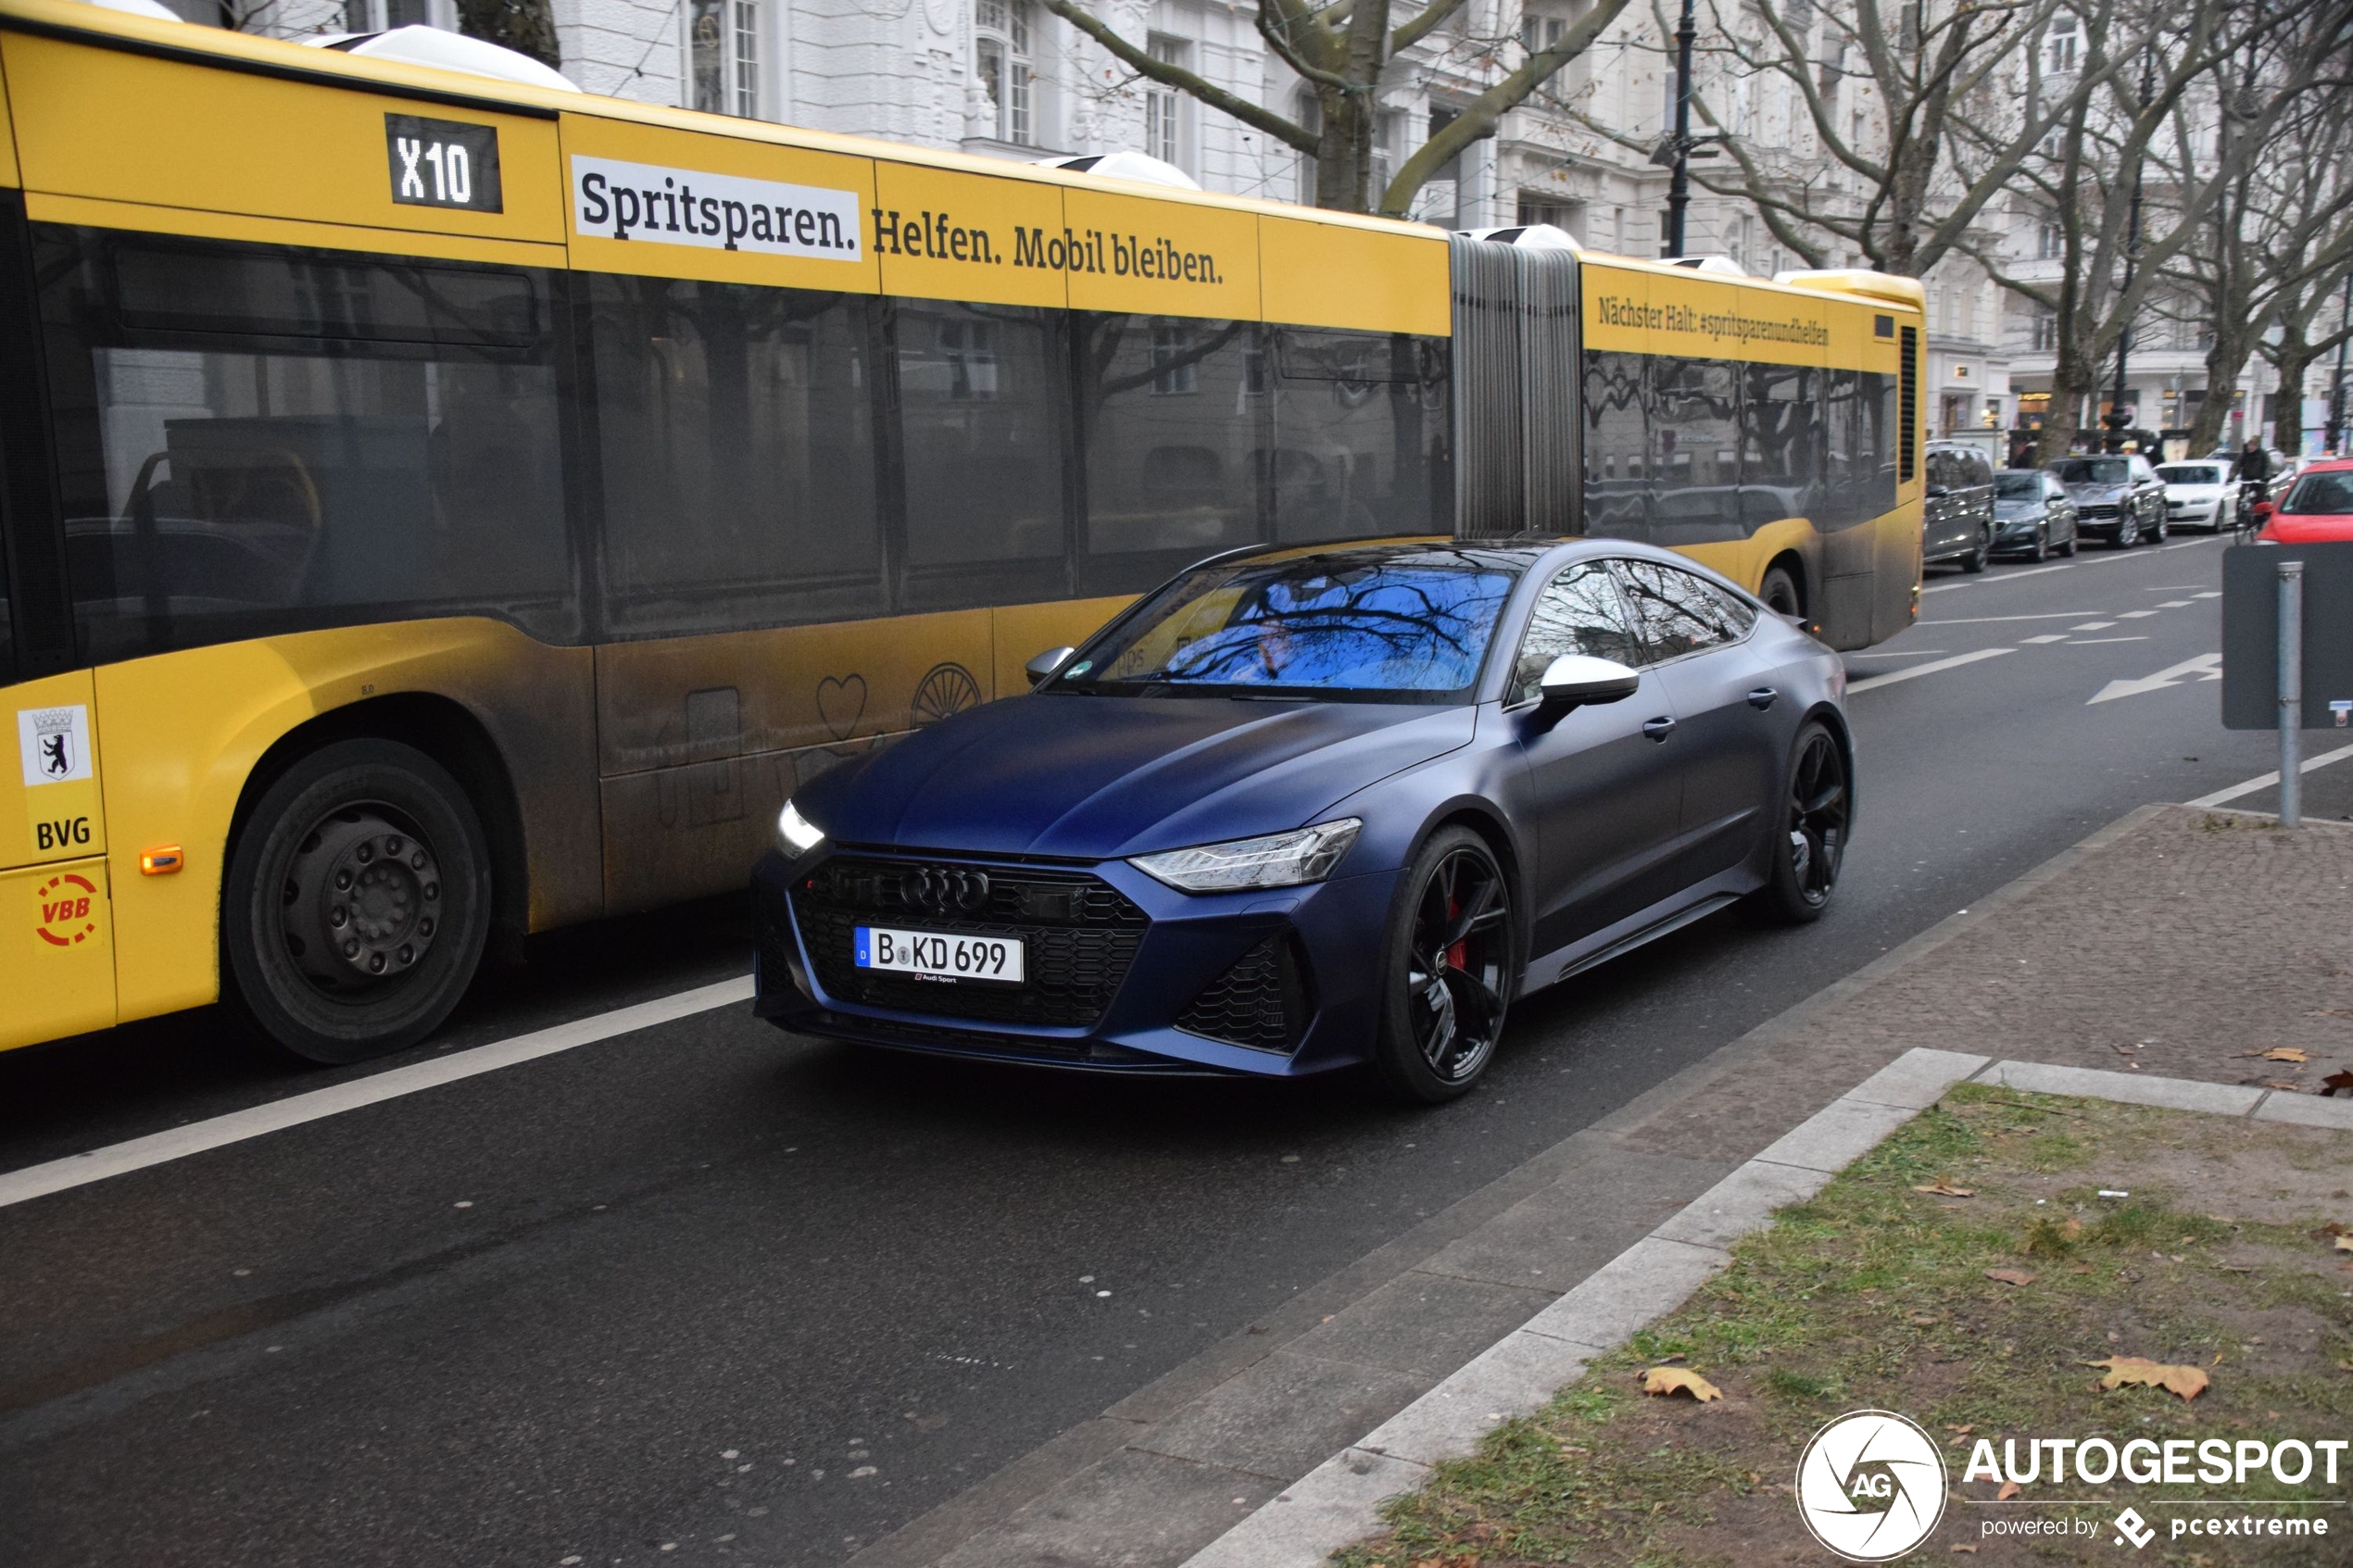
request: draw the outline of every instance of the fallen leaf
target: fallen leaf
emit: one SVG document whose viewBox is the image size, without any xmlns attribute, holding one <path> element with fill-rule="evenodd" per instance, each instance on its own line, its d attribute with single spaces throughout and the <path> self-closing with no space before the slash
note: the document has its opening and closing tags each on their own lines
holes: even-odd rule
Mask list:
<svg viewBox="0 0 2353 1568">
<path fill-rule="evenodd" d="M 2036 1276 L 2030 1272 L 2014 1269 L 1983 1270 L 1984 1277 L 1995 1282 L 2017 1286 L 2024 1286 L 2032 1284 Z"/>
<path fill-rule="evenodd" d="M 2221 1272 L 2225 1272 L 2242 1274 L 2250 1274 L 2256 1272 L 2256 1265 L 2235 1264 L 2222 1264 L 2218 1266 Z"/>
<path fill-rule="evenodd" d="M 1939 1177 L 1933 1184 L 1915 1186 L 1911 1190 L 1925 1194 L 1954 1198 L 1969 1198 L 1975 1196 L 1975 1189 L 1959 1186 L 1954 1184 L 1949 1177 Z"/>
<path fill-rule="evenodd" d="M 2209 1381 L 2207 1372 L 2195 1366 L 2164 1364 L 2135 1357 L 2115 1357 L 2082 1364 L 2108 1369 L 2098 1386 L 2108 1391 L 2126 1385 L 2158 1387 L 2174 1393 L 2188 1402 L 2208 1388 Z"/>
<path fill-rule="evenodd" d="M 1922 1313 L 1912 1315 L 1909 1321 L 1915 1325 L 1919 1326 L 1932 1325 L 1942 1320 L 1937 1314 Z"/>
<path fill-rule="evenodd" d="M 2353 1092 L 2353 1072 L 2340 1071 L 2323 1078 L 2321 1093 L 2323 1098 L 2333 1097 L 2342 1092 Z"/>
<path fill-rule="evenodd" d="M 1721 1399 L 1720 1390 L 1695 1373 L 1681 1368 L 1660 1366 L 1650 1369 L 1644 1375 L 1642 1388 L 1647 1395 L 1667 1396 L 1680 1391 L 1699 1402 Z"/>
<path fill-rule="evenodd" d="M 2339 1234 L 2335 1236 L 2334 1246 L 2335 1250 L 2339 1251 L 2353 1252 L 2353 1235 Z"/>
<path fill-rule="evenodd" d="M 1995 1501 L 2007 1501 L 2018 1496 L 2022 1489 L 2020 1484 L 2014 1481 L 2006 1481 L 1997 1493 Z"/>
<path fill-rule="evenodd" d="M 1973 1543 L 1954 1543 L 1948 1548 L 1951 1554 L 1975 1554 L 1979 1549 L 1978 1545 Z"/>
<path fill-rule="evenodd" d="M 2330 1236 L 2343 1236 L 2353 1233 L 2353 1226 L 2348 1226 L 2342 1222 L 2331 1221 L 2311 1233 L 2314 1239 L 2320 1239 Z"/>
<path fill-rule="evenodd" d="M 2353 1372 L 2353 1361 L 2341 1360 L 2336 1364 L 2339 1371 Z"/>
<path fill-rule="evenodd" d="M 2293 1082 L 2278 1080 L 2263 1080 L 2263 1085 L 2275 1091 L 2302 1094 L 2304 1090 L 2303 1085 Z"/>
<path fill-rule="evenodd" d="M 1946 1430 L 1957 1436 L 1967 1436 L 1974 1431 L 1974 1424 L 1960 1425 L 1947 1425 Z"/>
<path fill-rule="evenodd" d="M 2271 1047 L 2259 1051 L 2239 1053 L 2243 1056 L 2261 1060 L 2284 1062 L 2304 1063 L 2309 1060 L 2309 1053 L 2298 1047 Z"/>
<path fill-rule="evenodd" d="M 2060 1235 L 2066 1239 L 2072 1240 L 2080 1238 L 2083 1228 L 2080 1220 L 2071 1217 L 2062 1222 L 2057 1228 Z"/>
<path fill-rule="evenodd" d="M 1686 1353 L 1678 1352 L 1667 1355 L 1660 1359 L 1662 1364 L 1668 1364 L 1685 1361 L 1688 1358 Z"/>
</svg>

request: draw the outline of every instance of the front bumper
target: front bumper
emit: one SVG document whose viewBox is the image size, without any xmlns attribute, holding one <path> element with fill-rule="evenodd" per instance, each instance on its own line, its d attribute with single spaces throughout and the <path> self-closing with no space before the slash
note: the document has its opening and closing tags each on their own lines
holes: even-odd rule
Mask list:
<svg viewBox="0 0 2353 1568">
<path fill-rule="evenodd" d="M 1997 521 L 1994 547 L 1998 551 L 2032 548 L 2045 523 L 2043 519 L 2029 518 Z"/>
<path fill-rule="evenodd" d="M 1365 1060 L 1374 1035 L 1382 943 L 1400 872 L 1376 872 L 1301 887 L 1202 896 L 1173 890 L 1122 861 L 1048 865 L 994 857 L 912 853 L 831 846 L 797 863 L 771 851 L 754 870 L 758 945 L 754 1012 L 788 1030 L 897 1049 L 1101 1072 L 1300 1076 Z M 849 932 L 857 922 L 1022 938 L 1031 958 L 1032 985 L 1023 987 L 879 977 L 849 960 Z M 991 879 L 992 899 L 971 915 L 907 907 L 904 890 L 925 868 L 982 872 Z"/>
</svg>

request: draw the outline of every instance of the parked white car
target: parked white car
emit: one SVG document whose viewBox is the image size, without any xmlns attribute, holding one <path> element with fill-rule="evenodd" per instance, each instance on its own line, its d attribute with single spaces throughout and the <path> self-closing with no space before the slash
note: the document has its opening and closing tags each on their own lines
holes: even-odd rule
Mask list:
<svg viewBox="0 0 2353 1568">
<path fill-rule="evenodd" d="M 2232 476 L 2232 464 L 2222 460 L 2198 459 L 2158 465 L 2157 474 L 2164 482 L 2169 522 L 2173 527 L 2200 527 L 2215 533 L 2236 526 L 2239 485 Z"/>
</svg>

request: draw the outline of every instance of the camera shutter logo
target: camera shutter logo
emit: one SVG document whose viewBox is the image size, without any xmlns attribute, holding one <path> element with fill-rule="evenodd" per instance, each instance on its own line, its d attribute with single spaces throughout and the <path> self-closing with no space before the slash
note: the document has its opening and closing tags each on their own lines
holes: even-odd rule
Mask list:
<svg viewBox="0 0 2353 1568">
<path fill-rule="evenodd" d="M 91 776 L 86 707 L 80 705 L 49 709 L 20 709 L 18 714 L 23 779 L 26 787 L 83 780 Z"/>
<path fill-rule="evenodd" d="M 1946 1479 L 1943 1457 L 1932 1438 L 1913 1421 L 1890 1411 L 1869 1410 L 1852 1412 L 1830 1422 L 1810 1439 L 1799 1465 L 1795 1490 L 1802 1518 L 1814 1537 L 1835 1555 L 1857 1562 L 1882 1562 L 1912 1551 L 1934 1531 L 1945 1505 Z"/>
</svg>

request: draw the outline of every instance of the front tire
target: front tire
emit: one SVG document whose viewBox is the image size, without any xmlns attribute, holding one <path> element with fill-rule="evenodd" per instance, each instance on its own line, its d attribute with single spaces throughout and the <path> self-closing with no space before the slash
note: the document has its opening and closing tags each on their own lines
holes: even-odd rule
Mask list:
<svg viewBox="0 0 2353 1568">
<path fill-rule="evenodd" d="M 2113 547 L 2119 550 L 2126 550 L 2134 547 L 2139 542 L 2139 521 L 2136 515 L 2121 515 L 2119 521 Z"/>
<path fill-rule="evenodd" d="M 332 744 L 296 761 L 258 799 L 231 853 L 222 907 L 223 995 L 256 1031 L 298 1057 L 332 1065 L 359 1061 L 417 1043 L 444 1022 L 475 975 L 488 933 L 492 888 L 486 841 L 478 815 L 456 779 L 421 750 L 381 739 Z"/>
<path fill-rule="evenodd" d="M 2051 550 L 2047 522 L 2038 526 L 2033 546 L 2028 558 L 2032 563 L 2040 564 L 2047 559 Z"/>
<path fill-rule="evenodd" d="M 2167 516 L 2160 515 L 2149 530 L 2148 538 L 2153 545 L 2163 545 L 2169 537 L 2170 520 Z"/>
<path fill-rule="evenodd" d="M 1453 825 L 1432 835 L 1411 866 L 1387 936 L 1374 1066 L 1385 1088 L 1396 1098 L 1413 1104 L 1437 1104 L 1457 1098 L 1473 1087 L 1490 1064 L 1503 1027 L 1514 977 L 1515 939 L 1508 884 L 1486 841 L 1466 828 Z"/>
<path fill-rule="evenodd" d="M 1767 884 L 1750 897 L 1752 910 L 1777 923 L 1804 924 L 1818 920 L 1831 900 L 1846 847 L 1853 796 L 1844 754 L 1828 725 L 1814 719 L 1801 727 L 1792 749 L 1783 800 L 1771 846 L 1772 874 Z"/>
</svg>

